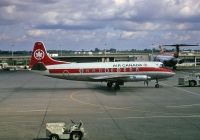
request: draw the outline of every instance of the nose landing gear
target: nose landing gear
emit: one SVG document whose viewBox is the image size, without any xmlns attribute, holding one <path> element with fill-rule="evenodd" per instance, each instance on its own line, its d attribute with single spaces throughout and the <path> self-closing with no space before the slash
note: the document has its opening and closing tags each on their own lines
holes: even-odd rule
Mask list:
<svg viewBox="0 0 200 140">
<path fill-rule="evenodd" d="M 156 81 L 155 88 L 159 88 L 160 86 L 158 82 L 158 79 L 156 79 Z"/>
</svg>

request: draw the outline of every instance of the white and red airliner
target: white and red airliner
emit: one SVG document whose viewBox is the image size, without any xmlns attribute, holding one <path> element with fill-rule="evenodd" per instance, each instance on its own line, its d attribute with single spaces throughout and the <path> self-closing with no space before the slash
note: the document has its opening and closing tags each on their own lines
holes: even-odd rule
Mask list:
<svg viewBox="0 0 200 140">
<path fill-rule="evenodd" d="M 40 73 L 46 76 L 62 79 L 71 80 L 84 81 L 103 82 L 107 82 L 107 86 L 111 88 L 114 84 L 114 89 L 120 89 L 120 85 L 124 85 L 124 82 L 128 82 L 143 81 L 148 84 L 148 80 L 156 80 L 155 88 L 159 88 L 158 80 L 163 79 L 174 76 L 175 73 L 171 70 L 163 67 L 163 63 L 159 62 L 104 62 L 82 63 L 75 63 L 55 60 L 48 56 L 45 46 L 42 42 L 36 42 L 33 49 L 31 60 L 29 65 L 29 69 Z"/>
</svg>

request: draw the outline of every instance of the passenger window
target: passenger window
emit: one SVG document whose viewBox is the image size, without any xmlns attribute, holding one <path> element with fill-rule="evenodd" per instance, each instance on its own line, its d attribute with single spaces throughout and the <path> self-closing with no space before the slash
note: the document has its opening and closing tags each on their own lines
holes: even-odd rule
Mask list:
<svg viewBox="0 0 200 140">
<path fill-rule="evenodd" d="M 105 68 L 105 72 L 109 72 L 109 68 Z"/>
<path fill-rule="evenodd" d="M 120 68 L 117 68 L 117 72 L 120 72 Z"/>
<path fill-rule="evenodd" d="M 83 73 L 83 69 L 80 69 L 79 72 L 82 73 Z"/>
<path fill-rule="evenodd" d="M 111 67 L 110 72 L 113 72 L 113 68 L 112 69 Z"/>
<path fill-rule="evenodd" d="M 86 73 L 89 73 L 90 72 L 89 69 L 86 69 Z"/>
<path fill-rule="evenodd" d="M 92 72 L 95 73 L 95 69 L 92 69 Z"/>
</svg>

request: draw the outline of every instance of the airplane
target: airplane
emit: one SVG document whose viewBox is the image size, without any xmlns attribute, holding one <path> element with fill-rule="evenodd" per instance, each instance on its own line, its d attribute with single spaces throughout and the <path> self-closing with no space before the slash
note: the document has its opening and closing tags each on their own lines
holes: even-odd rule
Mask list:
<svg viewBox="0 0 200 140">
<path fill-rule="evenodd" d="M 176 67 L 176 64 L 181 64 L 185 61 L 184 60 L 179 58 L 180 47 L 191 46 L 200 46 L 198 45 L 182 44 L 173 44 L 171 45 L 159 45 L 160 51 L 160 55 L 157 55 L 154 59 L 154 61 L 158 61 L 163 63 L 164 65 L 164 66 L 168 67 L 172 67 L 175 71 Z M 173 53 L 175 54 L 165 54 L 164 52 L 164 48 L 163 50 L 162 46 L 171 46 L 176 48 L 175 52 Z"/>
<path fill-rule="evenodd" d="M 83 63 L 79 63 L 60 61 L 54 59 L 48 56 L 46 49 L 43 42 L 35 42 L 31 58 L 29 65 L 29 70 L 42 74 L 46 76 L 56 78 L 70 80 L 84 81 L 101 82 L 107 82 L 107 87 L 111 88 L 114 84 L 114 90 L 120 90 L 120 85 L 124 85 L 125 82 L 130 82 L 143 81 L 147 83 L 151 80 L 156 80 L 155 87 L 159 88 L 158 80 L 163 79 L 174 76 L 175 73 L 170 69 L 163 67 L 163 62 L 99 62 Z"/>
</svg>

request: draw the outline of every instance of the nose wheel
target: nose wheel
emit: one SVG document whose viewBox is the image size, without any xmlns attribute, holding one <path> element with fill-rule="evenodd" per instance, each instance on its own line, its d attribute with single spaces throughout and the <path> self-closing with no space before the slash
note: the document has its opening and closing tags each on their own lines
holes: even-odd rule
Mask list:
<svg viewBox="0 0 200 140">
<path fill-rule="evenodd" d="M 148 88 L 149 81 L 147 79 L 145 82 L 144 80 L 144 86 L 145 84 Z"/>
<path fill-rule="evenodd" d="M 158 79 L 156 79 L 155 88 L 159 88 L 160 86 L 158 82 Z"/>
</svg>

